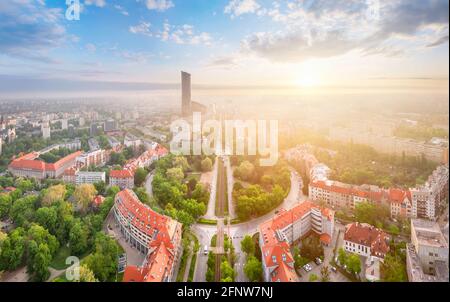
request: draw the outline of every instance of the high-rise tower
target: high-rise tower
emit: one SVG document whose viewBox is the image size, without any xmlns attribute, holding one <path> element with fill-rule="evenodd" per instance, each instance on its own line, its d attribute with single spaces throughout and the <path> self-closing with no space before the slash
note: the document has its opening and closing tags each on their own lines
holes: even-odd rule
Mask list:
<svg viewBox="0 0 450 302">
<path fill-rule="evenodd" d="M 183 116 L 187 116 L 191 114 L 191 75 L 188 73 L 182 71 L 181 73 L 182 87 L 182 114 Z"/>
</svg>

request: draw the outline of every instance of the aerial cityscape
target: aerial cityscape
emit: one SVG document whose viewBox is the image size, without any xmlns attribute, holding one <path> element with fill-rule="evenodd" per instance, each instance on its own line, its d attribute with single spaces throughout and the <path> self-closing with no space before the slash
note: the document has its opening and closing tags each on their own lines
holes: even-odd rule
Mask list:
<svg viewBox="0 0 450 302">
<path fill-rule="evenodd" d="M 449 282 L 449 64 L 448 60 L 449 0 L 356 0 L 352 1 L 302 0 L 146 0 L 138 1 L 94 0 L 77 1 L 12 0 L 0 2 L 0 282 L 171 282 L 175 283 L 336 282 Z"/>
</svg>

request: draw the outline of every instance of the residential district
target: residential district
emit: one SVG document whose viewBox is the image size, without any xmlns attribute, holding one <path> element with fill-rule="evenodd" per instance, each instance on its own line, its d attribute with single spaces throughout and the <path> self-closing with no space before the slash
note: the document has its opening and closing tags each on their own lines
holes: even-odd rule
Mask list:
<svg viewBox="0 0 450 302">
<path fill-rule="evenodd" d="M 180 117 L 190 117 L 193 111 L 201 111 L 210 117 L 221 117 L 215 105 L 205 106 L 190 100 L 190 74 L 182 72 L 182 113 L 146 111 L 137 106 L 124 108 L 119 105 L 61 103 L 57 106 L 31 103 L 32 110 L 19 103 L 9 107 L 6 103 L 0 121 L 0 193 L 0 281 L 122 281 L 127 282 L 226 281 L 307 282 L 322 281 L 339 282 L 386 281 L 435 282 L 449 280 L 448 211 L 449 170 L 448 161 L 448 138 L 437 138 L 424 142 L 397 138 L 383 139 L 339 128 L 329 132 L 329 146 L 293 140 L 291 146 L 281 149 L 282 157 L 273 168 L 258 167 L 255 158 L 223 155 L 183 156 L 169 153 L 170 121 Z M 336 173 L 333 160 L 322 162 L 317 158 L 334 158 L 346 152 L 346 146 L 369 148 L 373 154 L 388 154 L 404 164 L 409 160 L 423 167 L 415 182 L 399 185 L 399 178 L 381 184 L 377 181 L 347 183 Z M 80 277 L 71 279 L 73 267 L 65 262 L 69 256 L 76 256 L 81 260 Z M 282 126 L 290 136 L 296 130 L 296 124 L 290 121 Z M 391 161 L 390 172 L 402 166 Z"/>
</svg>

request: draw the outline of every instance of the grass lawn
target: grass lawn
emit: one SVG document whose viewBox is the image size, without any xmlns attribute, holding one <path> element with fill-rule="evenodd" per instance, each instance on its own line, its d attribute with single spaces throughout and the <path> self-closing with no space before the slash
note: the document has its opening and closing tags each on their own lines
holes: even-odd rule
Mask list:
<svg viewBox="0 0 450 302">
<path fill-rule="evenodd" d="M 67 257 L 71 256 L 71 249 L 65 245 L 58 250 L 51 263 L 50 262 L 50 267 L 55 268 L 53 269 L 60 270 L 65 269 L 70 266 L 66 264 L 66 261 Z"/>
</svg>

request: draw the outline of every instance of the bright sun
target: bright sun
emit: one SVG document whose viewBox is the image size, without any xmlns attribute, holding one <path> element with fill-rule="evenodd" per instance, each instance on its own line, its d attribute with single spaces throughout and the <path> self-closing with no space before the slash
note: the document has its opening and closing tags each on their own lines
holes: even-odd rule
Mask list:
<svg viewBox="0 0 450 302">
<path fill-rule="evenodd" d="M 297 86 L 302 88 L 315 87 L 320 85 L 320 79 L 318 71 L 318 66 L 310 62 L 306 62 L 301 66 L 299 74 L 297 70 L 297 76 L 295 77 L 294 84 Z"/>
</svg>

